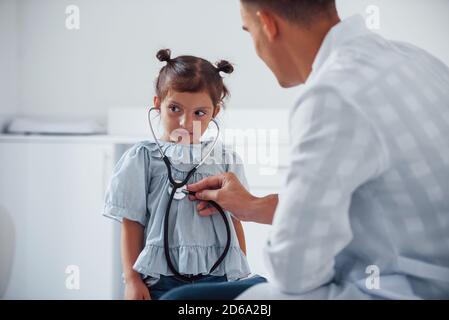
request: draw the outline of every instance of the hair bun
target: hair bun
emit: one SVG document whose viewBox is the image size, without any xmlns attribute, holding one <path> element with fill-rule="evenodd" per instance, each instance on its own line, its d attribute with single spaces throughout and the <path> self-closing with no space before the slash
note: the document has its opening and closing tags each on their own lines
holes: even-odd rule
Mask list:
<svg viewBox="0 0 449 320">
<path fill-rule="evenodd" d="M 171 50 L 169 49 L 162 49 L 158 51 L 156 57 L 157 57 L 159 61 L 164 62 L 169 62 L 171 59 Z"/>
<path fill-rule="evenodd" d="M 223 72 L 229 74 L 231 74 L 234 70 L 232 64 L 225 60 L 220 60 L 216 65 L 218 73 L 219 72 Z"/>
</svg>

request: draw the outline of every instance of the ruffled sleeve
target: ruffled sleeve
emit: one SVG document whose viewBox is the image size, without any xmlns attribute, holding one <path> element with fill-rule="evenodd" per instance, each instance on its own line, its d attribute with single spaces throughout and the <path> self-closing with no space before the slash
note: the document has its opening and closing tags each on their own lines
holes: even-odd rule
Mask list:
<svg viewBox="0 0 449 320">
<path fill-rule="evenodd" d="M 103 215 L 107 217 L 115 219 L 121 222 L 125 218 L 139 223 L 145 226 L 148 220 L 147 199 L 149 180 L 149 159 L 148 152 L 145 146 L 140 143 L 129 149 L 121 158 L 116 165 L 105 196 L 105 205 Z"/>
</svg>

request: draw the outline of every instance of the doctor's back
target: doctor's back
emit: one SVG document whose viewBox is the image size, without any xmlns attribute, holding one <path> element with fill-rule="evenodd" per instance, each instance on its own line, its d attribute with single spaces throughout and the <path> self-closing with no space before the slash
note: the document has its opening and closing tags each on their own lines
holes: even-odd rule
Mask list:
<svg viewBox="0 0 449 320">
<path fill-rule="evenodd" d="M 340 23 L 327 35 L 315 60 L 312 73 L 301 89 L 301 94 L 291 111 L 290 130 L 292 145 L 292 160 L 285 190 L 281 194 L 271 234 L 266 248 L 267 260 L 275 281 L 285 293 L 302 294 L 310 289 L 330 283 L 336 284 L 341 290 L 333 293 L 330 289 L 323 297 L 358 297 L 353 295 L 345 296 L 343 288 L 349 283 L 363 295 L 385 298 L 449 298 L 449 70 L 446 65 L 425 51 L 411 45 L 387 40 L 367 30 L 361 17 L 353 17 Z"/>
</svg>

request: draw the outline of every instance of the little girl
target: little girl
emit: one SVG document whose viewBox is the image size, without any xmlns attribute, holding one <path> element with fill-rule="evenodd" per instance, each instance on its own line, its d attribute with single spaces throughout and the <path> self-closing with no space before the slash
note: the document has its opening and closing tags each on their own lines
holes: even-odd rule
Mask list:
<svg viewBox="0 0 449 320">
<path fill-rule="evenodd" d="M 122 221 L 121 250 L 125 285 L 125 299 L 157 299 L 171 289 L 191 283 L 175 278 L 168 266 L 164 254 L 164 243 L 163 226 L 165 212 L 169 198 L 168 189 L 170 185 L 167 171 L 157 147 L 155 141 L 143 141 L 130 148 L 117 163 L 106 195 L 104 215 Z M 210 122 L 218 114 L 228 93 L 219 72 L 231 73 L 234 69 L 227 61 L 221 61 L 215 66 L 200 57 L 188 56 L 170 57 L 170 49 L 157 52 L 157 58 L 166 64 L 160 71 L 155 83 L 154 106 L 159 113 L 164 133 L 159 140 L 163 150 L 173 164 L 172 173 L 175 180 L 183 180 L 189 171 L 207 152 L 212 145 L 211 141 L 200 141 Z M 197 212 L 196 203 L 186 197 L 180 200 L 173 200 L 169 222 L 169 249 L 172 260 L 179 273 L 190 277 L 201 274 L 208 275 L 194 283 L 234 281 L 245 277 L 250 273 L 246 257 L 243 229 L 240 222 L 232 218 L 229 212 L 225 212 L 231 227 L 231 245 L 225 258 L 219 266 L 208 276 L 209 271 L 223 251 L 227 239 L 225 225 L 220 214 L 202 218 Z M 196 182 L 206 177 L 229 171 L 234 172 L 245 185 L 246 181 L 243 167 L 236 154 L 225 149 L 217 144 L 209 160 L 199 167 L 188 183 Z"/>
</svg>

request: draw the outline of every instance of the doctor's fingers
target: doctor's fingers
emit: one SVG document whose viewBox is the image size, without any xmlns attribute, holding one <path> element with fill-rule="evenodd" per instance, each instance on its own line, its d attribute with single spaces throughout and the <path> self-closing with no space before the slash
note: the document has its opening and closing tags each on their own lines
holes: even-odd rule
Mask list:
<svg viewBox="0 0 449 320">
<path fill-rule="evenodd" d="M 200 201 L 197 205 L 197 209 L 198 213 L 203 213 L 204 210 L 209 208 L 214 209 L 211 211 L 218 213 L 218 212 L 215 207 L 211 205 L 208 201 Z"/>
<path fill-rule="evenodd" d="M 209 206 L 208 202 L 206 201 L 199 201 L 199 203 L 197 205 L 197 210 L 200 211 L 204 209 Z"/>
<path fill-rule="evenodd" d="M 190 191 L 196 192 L 201 191 L 207 189 L 216 189 L 221 188 L 221 187 L 223 183 L 224 177 L 223 173 L 219 175 L 211 176 L 203 179 L 196 183 L 191 184 L 187 185 L 187 189 Z"/>
<path fill-rule="evenodd" d="M 220 205 L 219 198 L 221 193 L 222 195 L 222 190 L 220 189 L 216 189 L 218 190 L 203 190 L 199 192 L 196 192 L 195 197 L 199 200 L 211 200 L 219 203 Z"/>
<path fill-rule="evenodd" d="M 198 209 L 198 214 L 203 217 L 212 215 L 218 213 L 218 212 L 213 206 L 209 206 L 207 202 L 206 201 L 206 205 L 203 209 L 199 210 Z"/>
</svg>

